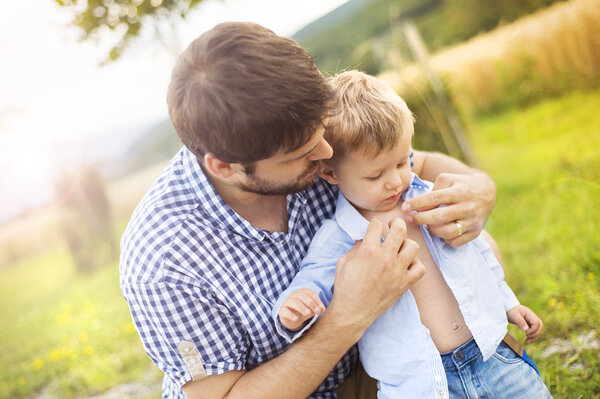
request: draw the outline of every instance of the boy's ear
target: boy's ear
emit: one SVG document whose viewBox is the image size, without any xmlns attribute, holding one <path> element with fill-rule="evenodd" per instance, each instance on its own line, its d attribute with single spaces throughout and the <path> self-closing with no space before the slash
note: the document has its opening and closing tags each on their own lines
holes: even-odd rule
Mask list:
<svg viewBox="0 0 600 399">
<path fill-rule="evenodd" d="M 331 184 L 336 185 L 337 183 L 337 178 L 335 172 L 333 168 L 327 161 L 321 160 L 319 162 L 318 171 L 319 175 L 324 179 Z"/>
<path fill-rule="evenodd" d="M 232 177 L 239 172 L 243 172 L 243 166 L 238 163 L 233 163 L 222 161 L 214 156 L 212 153 L 206 153 L 204 156 L 204 163 L 209 172 L 214 175 L 223 179 L 228 179 Z"/>
</svg>

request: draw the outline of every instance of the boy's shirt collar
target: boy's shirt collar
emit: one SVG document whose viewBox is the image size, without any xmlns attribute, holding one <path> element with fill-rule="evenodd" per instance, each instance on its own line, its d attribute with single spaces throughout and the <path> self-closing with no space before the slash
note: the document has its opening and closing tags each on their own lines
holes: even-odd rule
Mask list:
<svg viewBox="0 0 600 399">
<path fill-rule="evenodd" d="M 350 236 L 352 240 L 361 240 L 364 238 L 369 222 L 367 219 L 362 216 L 359 212 L 343 195 L 340 190 L 338 196 L 335 214 L 335 218 L 338 225 Z M 421 180 L 416 174 L 412 173 L 411 182 L 402 195 L 403 200 L 408 200 L 424 193 L 426 189 L 432 186 L 431 183 Z"/>
</svg>

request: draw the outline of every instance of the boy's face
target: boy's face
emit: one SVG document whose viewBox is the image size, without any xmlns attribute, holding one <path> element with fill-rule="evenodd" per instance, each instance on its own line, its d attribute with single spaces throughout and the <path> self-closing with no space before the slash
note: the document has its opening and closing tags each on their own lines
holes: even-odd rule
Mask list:
<svg viewBox="0 0 600 399">
<path fill-rule="evenodd" d="M 380 153 L 373 158 L 365 155 L 360 151 L 350 152 L 333 167 L 333 183 L 337 184 L 345 197 L 360 211 L 388 211 L 394 208 L 400 199 L 401 195 L 410 183 L 411 179 L 410 161 L 412 132 L 405 132 L 393 148 Z"/>
</svg>

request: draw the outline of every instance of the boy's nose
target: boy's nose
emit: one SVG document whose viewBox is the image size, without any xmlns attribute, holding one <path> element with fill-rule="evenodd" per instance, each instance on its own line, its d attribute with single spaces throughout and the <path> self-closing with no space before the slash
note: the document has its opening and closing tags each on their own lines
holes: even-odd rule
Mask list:
<svg viewBox="0 0 600 399">
<path fill-rule="evenodd" d="M 400 173 L 393 173 L 390 178 L 390 179 L 387 180 L 387 188 L 391 190 L 391 189 L 395 189 L 399 187 L 402 183 L 402 181 Z"/>
<path fill-rule="evenodd" d="M 309 157 L 309 161 L 315 161 L 323 159 L 330 159 L 333 154 L 333 149 L 325 139 L 321 139 L 321 140 L 317 146 Z"/>
</svg>

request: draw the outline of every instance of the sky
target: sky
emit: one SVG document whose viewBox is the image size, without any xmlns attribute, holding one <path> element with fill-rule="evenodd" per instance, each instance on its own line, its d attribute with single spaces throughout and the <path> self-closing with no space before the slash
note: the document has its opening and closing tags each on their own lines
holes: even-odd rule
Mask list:
<svg viewBox="0 0 600 399">
<path fill-rule="evenodd" d="M 79 41 L 80 31 L 71 25 L 73 10 L 59 7 L 53 0 L 21 0 L 4 2 L 0 16 L 0 223 L 21 212 L 52 200 L 52 178 L 57 172 L 57 165 L 83 157 L 83 145 L 91 139 L 100 144 L 109 133 L 119 132 L 124 138 L 167 118 L 166 91 L 176 54 L 203 32 L 224 21 L 251 21 L 259 23 L 284 36 L 290 36 L 305 25 L 343 4 L 348 0 L 307 0 L 299 1 L 263 0 L 206 0 L 198 5 L 184 21 L 171 28 L 161 27 L 170 44 L 170 50 L 149 29 L 115 62 L 100 66 L 108 53 L 112 38 L 105 36 L 99 42 Z"/>
</svg>

